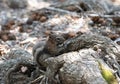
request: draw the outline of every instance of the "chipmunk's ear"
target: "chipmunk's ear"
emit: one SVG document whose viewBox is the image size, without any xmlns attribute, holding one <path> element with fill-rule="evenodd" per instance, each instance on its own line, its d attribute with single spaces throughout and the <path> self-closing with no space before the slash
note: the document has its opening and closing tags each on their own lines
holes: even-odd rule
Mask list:
<svg viewBox="0 0 120 84">
<path fill-rule="evenodd" d="M 52 31 L 48 30 L 47 30 L 43 33 L 47 36 L 48 36 L 53 33 Z"/>
<path fill-rule="evenodd" d="M 52 37 L 50 36 L 54 37 L 52 36 L 56 36 L 60 33 L 55 33 L 57 32 L 47 30 L 47 31 L 44 32 L 46 36 Z"/>
<path fill-rule="evenodd" d="M 78 35 L 74 32 L 70 32 L 66 33 L 62 34 L 62 35 L 66 40 L 73 37 L 77 36 Z"/>
</svg>

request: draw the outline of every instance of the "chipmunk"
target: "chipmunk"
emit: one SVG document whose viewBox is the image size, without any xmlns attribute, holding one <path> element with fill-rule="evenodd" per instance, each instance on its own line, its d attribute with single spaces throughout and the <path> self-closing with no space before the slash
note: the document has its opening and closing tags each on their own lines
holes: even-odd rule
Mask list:
<svg viewBox="0 0 120 84">
<path fill-rule="evenodd" d="M 65 41 L 65 39 L 62 35 L 54 34 L 56 33 L 53 33 L 49 34 L 48 40 L 46 42 L 44 41 L 45 42 L 40 42 L 38 43 L 34 46 L 32 52 L 33 50 L 33 55 L 36 62 L 40 67 L 42 66 L 44 68 L 46 66 L 44 62 L 45 59 L 49 57 L 55 56 L 57 52 L 57 46 Z"/>
</svg>

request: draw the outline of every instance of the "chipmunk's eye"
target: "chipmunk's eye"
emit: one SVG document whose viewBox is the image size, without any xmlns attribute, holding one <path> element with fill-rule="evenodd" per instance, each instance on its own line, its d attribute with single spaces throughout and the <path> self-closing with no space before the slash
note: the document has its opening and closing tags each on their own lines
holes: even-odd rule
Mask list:
<svg viewBox="0 0 120 84">
<path fill-rule="evenodd" d="M 61 38 L 57 37 L 59 38 L 56 38 L 57 42 L 61 41 Z"/>
<path fill-rule="evenodd" d="M 57 37 L 56 40 L 57 41 L 57 45 L 59 45 L 63 43 L 64 42 L 64 38 Z"/>
</svg>

